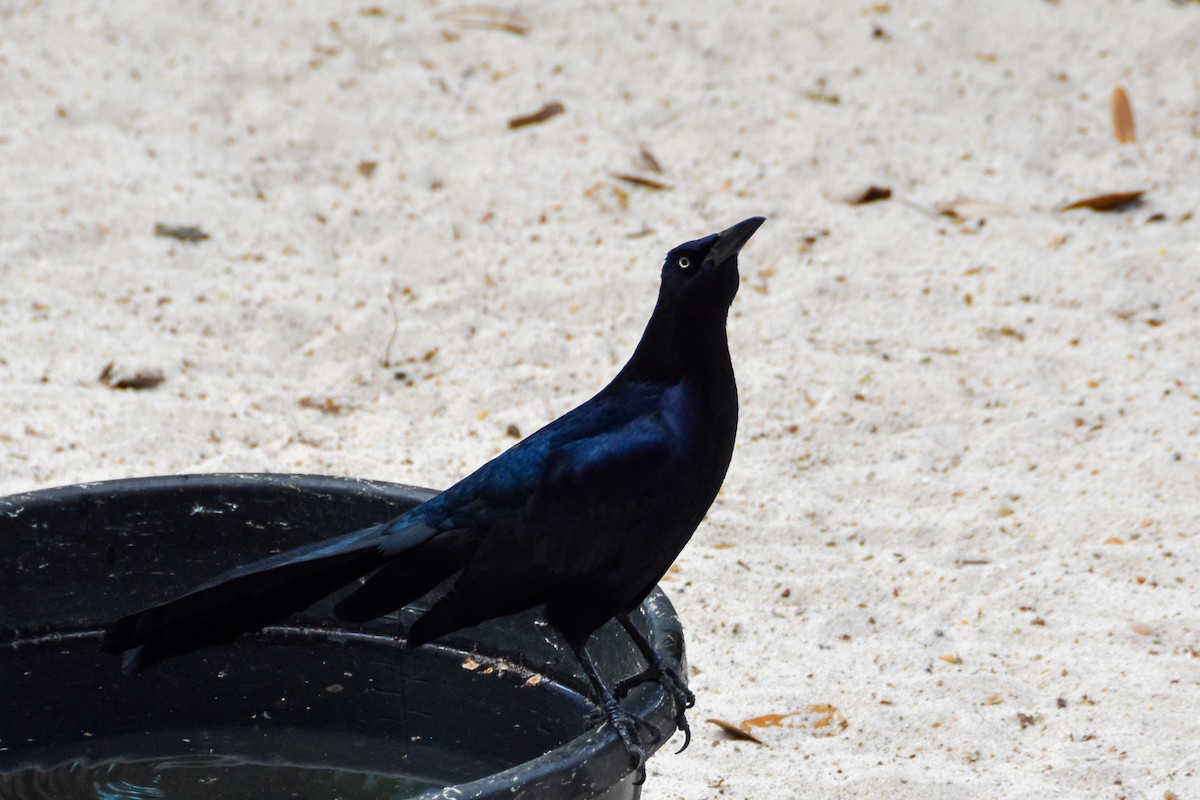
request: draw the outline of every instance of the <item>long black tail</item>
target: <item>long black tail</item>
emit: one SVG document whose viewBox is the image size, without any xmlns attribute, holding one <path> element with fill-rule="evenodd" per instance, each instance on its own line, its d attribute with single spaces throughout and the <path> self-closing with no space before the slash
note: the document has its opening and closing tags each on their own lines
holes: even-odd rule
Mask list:
<svg viewBox="0 0 1200 800">
<path fill-rule="evenodd" d="M 137 672 L 158 661 L 211 645 L 230 642 L 242 635 L 280 621 L 376 569 L 391 559 L 379 552 L 385 526 L 376 526 L 278 554 L 229 572 L 173 600 L 133 613 L 109 625 L 100 645 L 105 652 L 124 655 L 123 670 L 127 673 Z"/>
</svg>

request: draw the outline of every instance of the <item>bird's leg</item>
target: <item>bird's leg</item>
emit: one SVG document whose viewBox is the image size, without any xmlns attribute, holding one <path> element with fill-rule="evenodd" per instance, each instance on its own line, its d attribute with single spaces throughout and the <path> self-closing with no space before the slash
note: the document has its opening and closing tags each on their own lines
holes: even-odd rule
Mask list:
<svg viewBox="0 0 1200 800">
<path fill-rule="evenodd" d="M 601 710 L 605 717 L 617 732 L 627 753 L 633 759 L 638 776 L 635 782 L 639 786 L 646 778 L 645 766 L 646 755 L 641 743 L 641 738 L 637 727 L 639 723 L 649 729 L 656 742 L 662 735 L 661 730 L 654 725 L 626 711 L 604 682 L 586 650 L 585 641 L 572 641 L 571 645 L 588 678 L 599 697 Z"/>
<path fill-rule="evenodd" d="M 691 733 L 689 724 L 686 718 L 686 709 L 693 707 L 695 703 L 695 696 L 688 688 L 679 672 L 665 663 L 662 657 L 632 621 L 628 613 L 621 613 L 616 616 L 647 662 L 648 667 L 645 671 L 624 680 L 617 684 L 615 691 L 616 696 L 623 697 L 634 687 L 650 680 L 656 680 L 672 699 L 676 711 L 675 719 L 677 726 L 685 735 L 684 743 L 678 752 L 685 750 L 690 743 Z"/>
</svg>

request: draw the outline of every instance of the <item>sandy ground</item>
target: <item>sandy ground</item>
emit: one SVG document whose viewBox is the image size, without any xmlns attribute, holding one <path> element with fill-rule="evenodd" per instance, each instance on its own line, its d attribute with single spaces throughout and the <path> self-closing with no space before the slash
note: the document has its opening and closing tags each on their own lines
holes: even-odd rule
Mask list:
<svg viewBox="0 0 1200 800">
<path fill-rule="evenodd" d="M 298 471 L 445 486 L 512 442 L 591 395 L 629 355 L 653 304 L 660 259 L 669 247 L 758 213 L 771 218 L 742 256 L 743 287 L 728 324 L 743 404 L 738 447 L 723 493 L 665 585 L 688 630 L 697 739 L 686 753 L 653 758 L 646 798 L 1200 798 L 1200 218 L 1200 6 L 1193 2 L 902 2 L 552 3 L 512 5 L 528 32 L 498 30 L 495 17 L 443 3 L 3 3 L 0 7 L 0 493 L 124 476 L 206 471 Z M 797 713 L 756 732 L 765 745 L 729 740 L 705 720 Z M 1087 195 L 1145 189 L 1142 205 L 1108 213 L 1060 208 Z M 1116 142 L 1109 98 L 1119 84 L 1136 111 L 1137 143 Z M 154 235 L 156 224 L 200 226 L 211 238 L 194 244 Z M 555 100 L 566 113 L 513 131 L 507 121 Z M 870 184 L 892 189 L 891 200 L 854 207 L 842 198 Z M 111 388 L 140 370 L 161 370 L 165 381 L 142 391 Z M 614 177 L 632 173 L 670 186 L 659 191 Z"/>
</svg>

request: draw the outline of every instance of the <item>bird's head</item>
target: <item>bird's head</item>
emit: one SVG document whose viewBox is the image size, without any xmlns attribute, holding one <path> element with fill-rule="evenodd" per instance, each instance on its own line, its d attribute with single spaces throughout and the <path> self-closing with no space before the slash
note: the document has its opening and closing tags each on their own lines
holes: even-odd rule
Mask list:
<svg viewBox="0 0 1200 800">
<path fill-rule="evenodd" d="M 714 234 L 680 245 L 669 252 L 663 265 L 660 298 L 668 302 L 677 312 L 690 316 L 690 311 L 702 314 L 717 313 L 723 316 L 735 297 L 739 283 L 737 257 L 740 250 L 766 219 L 762 217 L 751 217 L 720 233 Z"/>
<path fill-rule="evenodd" d="M 664 263 L 657 304 L 634 354 L 614 384 L 622 378 L 662 383 L 675 381 L 691 370 L 711 375 L 724 371 L 717 380 L 732 385 L 731 369 L 725 327 L 728 310 L 738 290 L 737 256 L 740 250 L 766 219 L 752 216 L 722 232 L 683 244 L 670 251 Z"/>
</svg>

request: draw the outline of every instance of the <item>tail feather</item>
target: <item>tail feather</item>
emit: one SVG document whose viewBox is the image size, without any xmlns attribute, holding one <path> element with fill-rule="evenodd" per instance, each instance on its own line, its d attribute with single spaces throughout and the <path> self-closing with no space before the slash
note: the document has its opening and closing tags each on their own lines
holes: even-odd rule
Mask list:
<svg viewBox="0 0 1200 800">
<path fill-rule="evenodd" d="M 109 625 L 102 640 L 101 649 L 112 654 L 124 653 L 124 671 L 134 673 L 156 662 L 206 646 L 230 642 L 244 634 L 278 622 L 383 565 L 388 560 L 378 549 L 384 529 L 380 526 L 288 551 L 227 573 L 176 599 L 131 614 Z"/>
<path fill-rule="evenodd" d="M 458 530 L 444 533 L 392 560 L 369 577 L 366 582 L 338 603 L 334 610 L 339 618 L 353 622 L 360 622 L 376 618 L 400 609 L 426 594 L 463 567 L 473 548 L 475 538 L 469 532 Z"/>
</svg>

